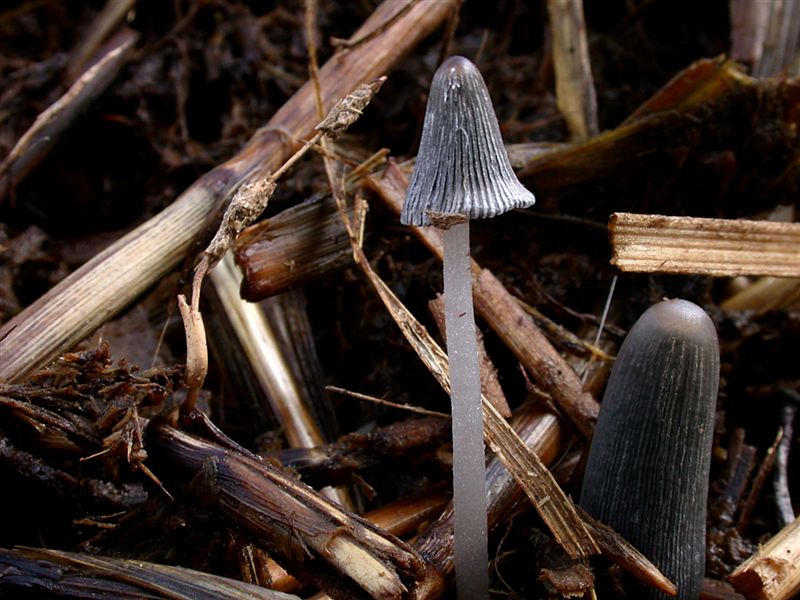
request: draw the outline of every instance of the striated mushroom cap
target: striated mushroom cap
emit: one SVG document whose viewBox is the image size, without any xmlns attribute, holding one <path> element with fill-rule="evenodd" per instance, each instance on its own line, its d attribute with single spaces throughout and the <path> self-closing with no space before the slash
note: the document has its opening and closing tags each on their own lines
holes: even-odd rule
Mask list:
<svg viewBox="0 0 800 600">
<path fill-rule="evenodd" d="M 519 182 L 510 165 L 491 100 L 482 76 L 474 64 L 464 57 L 454 56 L 445 60 L 435 73 L 430 90 L 419 151 L 401 216 L 401 223 L 408 225 L 431 225 L 428 212 L 465 215 L 469 218 L 482 218 L 493 217 L 512 209 L 530 206 L 535 202 L 534 195 Z"/>
<path fill-rule="evenodd" d="M 703 309 L 687 300 L 664 300 L 649 308 L 632 327 L 621 347 L 608 382 L 588 457 L 580 499 L 581 506 L 593 516 L 616 530 L 649 558 L 679 589 L 677 600 L 698 600 L 705 572 L 706 512 L 715 410 L 719 381 L 719 348 L 715 326 Z M 645 600 L 667 600 L 667 594 L 631 583 L 630 597 Z"/>
</svg>

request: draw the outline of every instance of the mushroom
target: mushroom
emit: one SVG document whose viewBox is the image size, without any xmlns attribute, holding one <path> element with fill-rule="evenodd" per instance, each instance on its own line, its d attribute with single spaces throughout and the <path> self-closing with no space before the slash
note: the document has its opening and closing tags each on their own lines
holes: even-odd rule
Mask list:
<svg viewBox="0 0 800 600">
<path fill-rule="evenodd" d="M 664 300 L 649 308 L 632 327 L 619 352 L 606 388 L 588 458 L 580 498 L 580 505 L 594 517 L 611 526 L 647 556 L 679 588 L 677 599 L 696 600 L 699 596 L 705 569 L 705 546 L 706 510 L 715 408 L 719 382 L 719 347 L 714 323 L 701 308 L 687 300 Z M 632 586 L 640 585 L 631 595 L 636 598 L 667 599 L 668 595 L 632 582 Z"/>
<path fill-rule="evenodd" d="M 517 179 L 510 165 L 487 88 L 478 69 L 466 58 L 455 56 L 444 61 L 434 75 L 427 105 L 420 147 L 401 216 L 402 224 L 422 226 L 433 225 L 442 230 L 445 303 L 445 319 L 451 388 L 453 441 L 454 517 L 454 551 L 457 590 L 460 597 L 488 598 L 487 524 L 482 409 L 472 296 L 472 277 L 468 219 L 492 217 L 514 208 L 533 205 L 535 198 Z"/>
</svg>

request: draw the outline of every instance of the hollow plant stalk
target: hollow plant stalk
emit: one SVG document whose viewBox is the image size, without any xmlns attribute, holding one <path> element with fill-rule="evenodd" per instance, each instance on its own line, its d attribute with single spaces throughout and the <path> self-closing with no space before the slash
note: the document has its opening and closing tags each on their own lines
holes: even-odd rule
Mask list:
<svg viewBox="0 0 800 600">
<path fill-rule="evenodd" d="M 487 506 L 486 502 L 483 421 L 476 333 L 473 312 L 469 235 L 469 222 L 455 224 L 443 233 L 444 261 L 445 318 L 451 387 L 452 418 L 455 552 L 457 589 L 460 598 L 488 598 Z"/>
</svg>

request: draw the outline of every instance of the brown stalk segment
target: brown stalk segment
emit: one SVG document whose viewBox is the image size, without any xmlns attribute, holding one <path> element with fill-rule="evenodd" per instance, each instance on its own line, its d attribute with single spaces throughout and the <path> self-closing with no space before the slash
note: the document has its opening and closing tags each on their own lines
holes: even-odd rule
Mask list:
<svg viewBox="0 0 800 600">
<path fill-rule="evenodd" d="M 304 481 L 315 487 L 348 482 L 353 473 L 380 466 L 388 461 L 402 461 L 409 465 L 433 459 L 432 453 L 449 440 L 450 424 L 448 419 L 439 417 L 424 417 L 401 421 L 366 433 L 351 433 L 343 436 L 333 443 L 313 448 L 291 448 L 264 455 L 276 459 L 285 466 L 298 472 Z"/>
<path fill-rule="evenodd" d="M 572 137 L 576 142 L 598 134 L 597 103 L 592 74 L 582 0 L 548 0 L 547 4 L 553 39 L 553 61 L 556 78 L 556 91 L 558 107 L 565 119 Z"/>
<path fill-rule="evenodd" d="M 185 474 L 194 477 L 191 488 L 205 502 L 209 502 L 250 533 L 260 545 L 265 545 L 292 573 L 321 585 L 335 598 L 398 598 L 412 592 L 425 578 L 425 565 L 416 552 L 403 542 L 328 500 L 306 485 L 265 462 L 243 453 L 189 435 L 164 424 L 158 424 L 152 430 L 152 444 L 158 448 L 160 454 Z"/>
<path fill-rule="evenodd" d="M 85 109 L 107 89 L 125 65 L 133 50 L 139 35 L 133 30 L 124 28 L 109 41 L 98 61 L 83 72 L 62 97 L 37 116 L 30 128 L 22 135 L 6 158 L 0 164 L 0 201 L 43 160 L 65 132 Z"/>
<path fill-rule="evenodd" d="M 255 301 L 301 286 L 330 271 L 352 263 L 352 258 L 348 236 L 340 218 L 335 200 L 331 196 L 310 200 L 245 229 L 235 242 L 235 252 L 236 262 L 244 274 L 241 293 L 246 300 Z"/>
<path fill-rule="evenodd" d="M 632 272 L 677 273 L 723 276 L 760 275 L 783 277 L 800 277 L 800 224 L 762 221 L 719 219 L 620 213 L 613 213 L 608 221 L 613 254 L 611 262 L 623 271 Z"/>
<path fill-rule="evenodd" d="M 301 144 L 300 140 L 311 136 L 317 122 L 312 85 L 307 82 L 252 139 L 238 155 L 204 175 L 184 192 L 172 205 L 131 232 L 77 270 L 0 329 L 0 381 L 19 380 L 73 346 L 126 306 L 142 292 L 174 268 L 187 254 L 209 223 L 209 216 L 219 210 L 232 191 L 255 169 L 276 170 Z M 434 3 L 388 0 L 377 8 L 355 35 L 361 37 L 390 20 L 400 11 L 405 11 L 379 34 L 350 49 L 337 52 L 319 71 L 324 105 L 328 108 L 359 85 L 380 76 L 445 19 L 455 0 Z"/>
<path fill-rule="evenodd" d="M 800 518 L 797 518 L 761 547 L 759 551 L 738 567 L 728 577 L 736 590 L 743 594 L 750 600 L 786 600 L 797 597 L 800 590 Z"/>
<path fill-rule="evenodd" d="M 577 375 L 544 336 L 530 317 L 519 305 L 490 271 L 483 269 L 475 282 L 475 303 L 477 311 L 504 341 L 542 388 L 549 393 L 560 409 L 585 437 L 591 437 L 599 410 L 599 405 L 589 393 L 585 392 Z"/>
<path fill-rule="evenodd" d="M 583 390 L 580 380 L 564 359 L 543 335 L 530 316 L 522 309 L 514 298 L 490 272 L 481 269 L 473 260 L 473 289 L 475 310 L 499 336 L 546 392 L 550 394 L 564 413 L 586 437 L 590 437 L 599 411 L 599 406 L 592 396 Z M 408 183 L 402 172 L 391 163 L 382 178 L 368 177 L 367 184 L 395 212 L 400 213 Z M 441 261 L 442 251 L 440 235 L 432 227 L 412 227 L 413 232 Z"/>
<path fill-rule="evenodd" d="M 98 48 L 109 35 L 115 29 L 123 22 L 128 14 L 134 7 L 137 0 L 106 0 L 105 4 L 88 29 L 86 34 L 76 45 L 71 52 L 67 69 L 67 78 L 72 81 L 79 77 L 81 71 L 92 58 Z"/>
<path fill-rule="evenodd" d="M 547 524 L 555 539 L 572 558 L 585 557 L 599 553 L 600 549 L 578 514 L 575 506 L 566 496 L 548 469 L 540 459 L 530 460 L 530 456 L 535 456 L 511 427 L 488 402 L 484 402 L 485 430 L 485 437 L 493 451 L 527 492 L 536 509 Z"/>
<path fill-rule="evenodd" d="M 447 505 L 452 494 L 446 493 L 442 487 L 436 486 L 422 494 L 407 498 L 403 498 L 367 513 L 362 517 L 391 534 L 401 537 L 411 534 L 438 516 Z M 266 578 L 270 583 L 268 587 L 276 590 L 288 592 L 294 591 L 300 587 L 300 583 L 285 571 L 273 559 L 266 559 L 263 568 L 267 574 Z"/>
</svg>

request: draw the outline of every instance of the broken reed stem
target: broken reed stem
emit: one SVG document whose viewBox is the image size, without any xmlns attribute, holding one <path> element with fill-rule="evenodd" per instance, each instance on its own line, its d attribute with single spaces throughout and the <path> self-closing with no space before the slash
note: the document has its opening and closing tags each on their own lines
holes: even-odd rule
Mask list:
<svg viewBox="0 0 800 600">
<path fill-rule="evenodd" d="M 228 252 L 209 275 L 225 315 L 244 351 L 245 357 L 270 404 L 271 411 L 275 416 L 290 447 L 297 448 L 309 448 L 324 445 L 325 438 L 306 401 L 282 351 L 267 317 L 260 305 L 242 300 L 239 293 L 241 276 L 233 263 L 232 255 Z M 194 408 L 194 402 L 190 403 L 190 397 L 195 398 L 202 382 L 195 378 L 190 382 L 188 378 L 193 371 L 188 360 L 193 356 L 187 339 L 187 399 L 181 407 L 185 415 Z M 345 507 L 351 505 L 347 493 L 341 489 L 326 489 L 321 493 Z M 201 319 L 199 311 L 191 311 L 192 318 Z M 180 313 L 184 314 L 184 308 L 182 304 Z M 207 358 L 207 350 L 203 348 L 203 352 Z"/>
<path fill-rule="evenodd" d="M 718 219 L 620 213 L 613 213 L 608 222 L 613 255 L 610 263 L 627 272 L 680 273 L 721 276 L 762 275 L 782 277 L 800 277 L 800 223 L 786 223 L 763 221 Z"/>
<path fill-rule="evenodd" d="M 548 0 L 547 4 L 553 40 L 552 56 L 556 79 L 556 92 L 558 108 L 564 117 L 573 140 L 581 141 L 599 133 L 596 96 L 591 69 L 582 0 Z"/>
<path fill-rule="evenodd" d="M 403 542 L 325 498 L 305 484 L 253 455 L 195 437 L 162 423 L 151 426 L 152 446 L 181 473 L 192 480 L 190 491 L 244 528 L 297 575 L 338 591 L 333 597 L 342 598 L 358 597 L 365 592 L 375 598 L 399 598 L 409 594 L 426 578 L 424 564 L 416 552 Z M 331 574 L 339 575 L 342 579 L 331 580 Z M 334 571 L 326 571 L 325 565 Z"/>
<path fill-rule="evenodd" d="M 275 169 L 298 147 L 294 140 L 311 137 L 316 122 L 312 87 L 307 82 L 251 140 L 239 154 L 206 174 L 191 186 L 169 207 L 125 236 L 77 270 L 0 329 L 0 381 L 17 381 L 69 349 L 126 306 L 183 260 L 208 225 L 208 219 L 251 172 Z M 385 0 L 355 34 L 361 36 L 382 26 L 400 11 L 405 11 L 378 35 L 352 49 L 338 52 L 319 70 L 325 105 L 330 106 L 360 84 L 380 76 L 445 19 L 455 0 L 430 3 L 424 2 Z"/>
<path fill-rule="evenodd" d="M 435 486 L 421 494 L 397 500 L 364 514 L 363 518 L 391 534 L 402 538 L 415 532 L 431 520 L 437 517 L 450 501 L 450 494 Z M 269 588 L 285 592 L 291 592 L 300 588 L 301 584 L 272 559 L 267 559 L 264 568 L 268 573 Z"/>
<path fill-rule="evenodd" d="M 800 590 L 800 518 L 797 518 L 783 529 L 746 561 L 737 567 L 728 577 L 735 589 L 746 596 L 750 600 L 788 600 L 795 597 Z"/>
<path fill-rule="evenodd" d="M 289 367 L 279 348 L 271 327 L 261 306 L 244 301 L 239 296 L 240 277 L 228 253 L 211 273 L 210 278 L 228 319 L 257 378 L 290 446 L 296 448 L 307 448 L 324 445 L 325 439 L 305 404 Z"/>
</svg>

